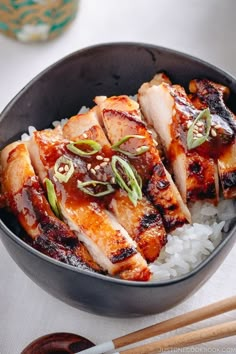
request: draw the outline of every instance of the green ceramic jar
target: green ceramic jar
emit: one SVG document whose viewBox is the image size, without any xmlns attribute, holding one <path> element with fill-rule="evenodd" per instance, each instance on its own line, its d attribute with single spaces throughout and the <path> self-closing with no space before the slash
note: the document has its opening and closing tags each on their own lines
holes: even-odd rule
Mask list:
<svg viewBox="0 0 236 354">
<path fill-rule="evenodd" d="M 78 0 L 2 0 L 0 3 L 0 32 L 23 42 L 32 42 L 49 40 L 56 37 L 62 33 L 75 17 L 78 7 Z"/>
</svg>

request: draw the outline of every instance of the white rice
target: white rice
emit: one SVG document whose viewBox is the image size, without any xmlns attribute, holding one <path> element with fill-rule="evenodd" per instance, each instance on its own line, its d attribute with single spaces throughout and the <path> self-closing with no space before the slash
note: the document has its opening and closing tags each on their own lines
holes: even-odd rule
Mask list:
<svg viewBox="0 0 236 354">
<path fill-rule="evenodd" d="M 54 121 L 52 124 L 54 128 L 55 126 L 55 128 L 60 125 L 63 126 L 67 123 L 68 119 L 69 118 L 65 118 L 60 121 Z"/>
<path fill-rule="evenodd" d="M 222 200 L 218 203 L 217 207 L 207 202 L 196 202 L 190 206 L 190 210 L 192 217 L 192 224 L 187 224 L 175 230 L 167 236 L 167 243 L 163 248 L 157 260 L 149 266 L 153 274 L 152 280 L 168 280 L 185 274 L 191 271 L 205 259 L 219 244 L 222 240 L 222 230 L 227 231 L 227 222 L 236 216 L 236 203 L 232 200 Z M 21 135 L 21 140 L 26 141 L 30 140 L 36 128 L 32 126 L 28 126 L 28 132 Z M 66 118 L 59 121 L 55 121 L 51 124 L 55 127 L 59 125 L 63 125 L 69 120 Z M 88 112 L 88 108 L 83 106 L 77 114 Z"/>
<path fill-rule="evenodd" d="M 188 224 L 176 229 L 167 237 L 168 241 L 166 245 L 162 250 L 160 255 L 156 261 L 152 264 L 150 266 L 153 276 L 152 280 L 165 280 L 186 274 L 195 268 L 199 264 L 215 249 L 222 239 L 222 230 L 229 220 L 236 216 L 236 204 L 231 200 L 221 200 L 217 207 L 207 202 L 196 202 L 190 207 L 193 223 L 192 225 Z"/>
<path fill-rule="evenodd" d="M 36 128 L 32 126 L 29 126 L 28 129 L 28 133 L 23 133 L 21 136 L 21 140 L 24 141 L 28 141 L 30 140 L 32 136 L 34 131 L 36 131 Z"/>
<path fill-rule="evenodd" d="M 28 133 L 23 133 L 21 136 L 21 140 L 24 141 L 29 141 L 33 135 L 33 132 L 36 131 L 36 128 L 32 126 L 29 126 L 28 129 Z M 52 126 L 55 128 L 60 125 L 63 127 L 67 122 L 68 120 L 68 118 L 63 118 L 65 119 L 57 120 L 52 122 Z M 88 107 L 84 106 L 82 106 L 78 113 L 79 114 L 81 114 L 86 113 L 89 109 Z"/>
</svg>

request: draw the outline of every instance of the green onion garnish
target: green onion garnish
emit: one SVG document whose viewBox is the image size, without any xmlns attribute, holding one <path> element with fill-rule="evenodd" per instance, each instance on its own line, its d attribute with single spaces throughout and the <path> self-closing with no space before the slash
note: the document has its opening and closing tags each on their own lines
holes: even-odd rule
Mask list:
<svg viewBox="0 0 236 354">
<path fill-rule="evenodd" d="M 207 108 L 200 112 L 200 113 L 196 118 L 188 130 L 187 137 L 187 146 L 189 150 L 193 149 L 201 145 L 208 139 L 211 127 L 211 116 L 209 108 Z M 194 136 L 194 129 L 199 121 L 205 121 L 205 133 L 200 137 L 198 137 Z"/>
<path fill-rule="evenodd" d="M 77 187 L 82 191 L 85 193 L 95 197 L 99 197 L 107 195 L 113 192 L 114 192 L 114 190 L 110 183 L 106 182 L 99 181 L 95 180 L 89 180 L 91 181 L 82 182 L 78 181 L 77 183 Z M 91 188 L 89 189 L 85 187 L 95 187 L 100 185 L 102 186 L 106 186 L 107 189 L 101 192 L 95 193 Z"/>
<path fill-rule="evenodd" d="M 74 166 L 72 161 L 68 158 L 64 156 L 62 156 L 58 158 L 54 166 L 55 177 L 59 180 L 60 183 L 65 182 L 66 184 L 72 175 L 73 175 L 74 171 Z"/>
<path fill-rule="evenodd" d="M 46 186 L 48 200 L 53 211 L 55 215 L 59 218 L 61 218 L 61 214 L 60 209 L 58 205 L 57 198 L 54 187 L 53 183 L 47 178 L 45 178 L 45 182 Z"/>
<path fill-rule="evenodd" d="M 121 139 L 116 143 L 111 146 L 112 150 L 120 152 L 130 157 L 136 156 L 140 155 L 149 150 L 149 147 L 144 145 L 137 148 L 135 152 L 132 153 L 127 151 L 120 148 L 120 144 L 121 145 L 127 141 L 132 138 L 143 139 L 145 139 L 145 137 L 141 135 L 127 135 Z"/>
<path fill-rule="evenodd" d="M 136 179 L 141 190 L 142 190 L 142 181 L 141 177 L 138 173 L 136 169 L 131 165 L 129 166 L 131 167 Z"/>
<path fill-rule="evenodd" d="M 118 156 L 113 156 L 112 158 L 111 165 L 117 184 L 128 193 L 129 198 L 134 205 L 135 206 L 137 205 L 137 201 L 142 199 L 142 191 L 140 183 L 141 179 L 136 170 L 124 160 Z M 127 183 L 124 179 L 118 170 L 117 165 L 118 164 L 120 165 L 119 166 L 125 176 L 127 180 Z"/>
<path fill-rule="evenodd" d="M 80 156 L 89 156 L 95 154 L 100 151 L 102 147 L 101 146 L 100 144 L 93 140 L 87 139 L 83 139 L 85 140 L 79 140 L 75 142 L 71 142 L 71 143 L 67 145 L 67 149 L 71 151 L 73 153 Z M 85 151 L 78 148 L 77 145 L 83 145 L 88 146 L 92 149 L 89 151 Z"/>
</svg>

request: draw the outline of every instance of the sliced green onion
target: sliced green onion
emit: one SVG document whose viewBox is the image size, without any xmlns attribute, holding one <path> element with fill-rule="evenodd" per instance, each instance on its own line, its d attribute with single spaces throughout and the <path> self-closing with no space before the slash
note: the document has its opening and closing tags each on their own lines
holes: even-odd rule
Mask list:
<svg viewBox="0 0 236 354">
<path fill-rule="evenodd" d="M 59 218 L 61 218 L 61 214 L 60 209 L 58 205 L 57 198 L 54 187 L 53 183 L 47 178 L 45 178 L 45 182 L 46 186 L 48 200 L 53 211 L 55 215 Z"/>
<path fill-rule="evenodd" d="M 113 192 L 114 192 L 114 188 L 112 187 L 110 183 L 106 182 L 99 181 L 95 180 L 89 180 L 91 181 L 82 182 L 78 181 L 77 183 L 77 187 L 82 191 L 85 193 L 95 197 L 99 197 L 107 195 Z M 108 187 L 107 188 L 107 189 L 103 191 L 98 193 L 94 193 L 91 189 L 85 188 L 88 187 L 95 187 L 99 185 Z"/>
<path fill-rule="evenodd" d="M 138 173 L 136 169 L 131 165 L 129 166 L 131 167 L 136 179 L 141 190 L 142 190 L 142 181 L 141 177 Z"/>
<path fill-rule="evenodd" d="M 82 139 L 84 140 L 79 140 L 75 142 L 71 142 L 71 143 L 67 145 L 67 149 L 71 151 L 73 153 L 80 156 L 89 156 L 95 154 L 100 151 L 102 147 L 101 146 L 100 144 L 93 140 L 87 139 Z M 91 149 L 91 151 L 85 151 L 80 149 L 75 145 L 86 145 L 90 147 Z"/>
<path fill-rule="evenodd" d="M 187 146 L 189 150 L 193 149 L 201 145 L 208 139 L 211 127 L 211 116 L 209 108 L 205 109 L 196 117 L 196 118 L 188 130 L 187 137 Z M 205 133 L 200 137 L 195 137 L 194 134 L 194 129 L 196 125 L 200 120 L 203 121 L 205 121 Z"/>
<path fill-rule="evenodd" d="M 72 161 L 68 158 L 64 156 L 62 156 L 58 158 L 54 166 L 55 177 L 58 179 L 61 184 L 63 182 L 67 183 L 73 174 L 74 172 L 74 166 Z M 64 173 L 59 172 L 61 167 L 64 171 Z M 68 169 L 66 172 L 66 165 Z"/>
<path fill-rule="evenodd" d="M 140 183 L 141 179 L 136 170 L 128 163 L 124 160 L 118 156 L 113 156 L 112 158 L 111 165 L 115 178 L 116 181 L 119 186 L 128 193 L 129 198 L 134 205 L 135 206 L 137 205 L 137 201 L 142 199 L 142 187 Z M 118 170 L 117 166 L 117 162 L 118 163 L 123 172 L 127 179 L 127 183 L 124 179 Z"/>
<path fill-rule="evenodd" d="M 127 151 L 120 148 L 120 144 L 121 145 L 127 141 L 132 138 L 143 139 L 145 139 L 145 137 L 141 135 L 127 135 L 121 139 L 116 143 L 111 146 L 112 150 L 120 152 L 130 157 L 136 156 L 140 155 L 149 150 L 149 147 L 144 145 L 140 147 L 137 148 L 135 152 L 132 153 Z"/>
</svg>

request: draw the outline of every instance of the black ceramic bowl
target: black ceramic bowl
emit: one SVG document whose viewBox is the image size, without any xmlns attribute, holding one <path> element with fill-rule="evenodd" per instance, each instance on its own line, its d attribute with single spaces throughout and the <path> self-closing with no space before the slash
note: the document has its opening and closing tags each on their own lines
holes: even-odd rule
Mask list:
<svg viewBox="0 0 236 354">
<path fill-rule="evenodd" d="M 180 83 L 186 87 L 189 81 L 196 77 L 205 77 L 229 86 L 232 92 L 229 105 L 236 112 L 236 80 L 226 73 L 198 59 L 167 49 L 145 44 L 133 44 L 125 43 L 94 46 L 77 52 L 60 61 L 43 72 L 32 81 L 14 98 L 1 115 L 0 124 L 0 148 L 19 137 L 30 124 L 40 129 L 50 126 L 52 121 L 75 115 L 82 105 L 92 106 L 94 95 L 104 95 L 135 94 L 142 83 L 149 80 L 156 72 L 164 70 L 169 74 L 173 82 Z M 204 284 L 220 265 L 234 244 L 236 231 L 235 222 L 231 226 L 229 231 L 225 234 L 222 242 L 206 260 L 190 273 L 175 280 L 167 281 L 144 283 L 125 281 L 77 269 L 54 260 L 38 252 L 23 242 L 17 235 L 20 231 L 19 227 L 13 217 L 1 211 L 1 219 L 0 223 L 2 240 L 7 250 L 16 263 L 32 280 L 49 293 L 67 303 L 80 309 L 103 315 L 120 317 L 137 316 L 158 313 L 173 307 L 194 293 L 198 288 Z"/>
</svg>

